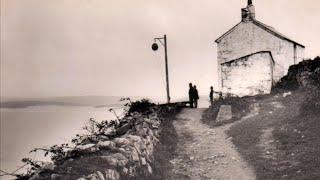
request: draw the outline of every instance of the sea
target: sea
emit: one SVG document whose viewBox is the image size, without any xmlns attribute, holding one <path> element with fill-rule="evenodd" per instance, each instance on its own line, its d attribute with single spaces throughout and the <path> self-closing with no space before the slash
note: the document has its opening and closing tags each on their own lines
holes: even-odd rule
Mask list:
<svg viewBox="0 0 320 180">
<path fill-rule="evenodd" d="M 80 106 L 33 106 L 31 107 L 14 109 L 4 108 L 0 108 L 1 122 L 1 146 L 0 150 L 1 158 L 0 156 L 1 164 L 0 163 L 1 170 L 8 172 L 13 172 L 23 165 L 21 161 L 22 158 L 29 157 L 35 160 L 43 160 L 47 161 L 48 159 L 43 157 L 43 153 L 29 153 L 33 148 L 40 147 L 48 147 L 56 144 L 67 143 L 78 133 L 84 133 L 83 127 L 88 123 L 89 118 L 93 118 L 98 121 L 115 119 L 115 115 L 107 110 L 112 107 L 99 108 Z M 121 116 L 123 110 L 117 108 L 116 111 Z"/>
</svg>

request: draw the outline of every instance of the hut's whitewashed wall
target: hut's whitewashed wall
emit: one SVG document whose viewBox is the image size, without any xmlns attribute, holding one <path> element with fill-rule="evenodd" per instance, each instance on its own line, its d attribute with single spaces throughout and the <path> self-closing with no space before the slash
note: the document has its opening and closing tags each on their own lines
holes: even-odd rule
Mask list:
<svg viewBox="0 0 320 180">
<path fill-rule="evenodd" d="M 235 94 L 239 96 L 251 96 L 259 94 L 267 94 L 271 92 L 272 84 L 273 62 L 270 52 L 261 52 L 256 54 L 235 60 L 236 61 L 227 62 L 221 65 L 221 71 L 223 88 L 223 92 L 228 93 Z"/>
</svg>

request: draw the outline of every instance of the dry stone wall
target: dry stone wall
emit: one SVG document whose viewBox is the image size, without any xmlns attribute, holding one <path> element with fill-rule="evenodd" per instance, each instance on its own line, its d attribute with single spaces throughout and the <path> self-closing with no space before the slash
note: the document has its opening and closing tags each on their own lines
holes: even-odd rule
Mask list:
<svg viewBox="0 0 320 180">
<path fill-rule="evenodd" d="M 162 114 L 169 114 L 173 115 L 180 109 L 176 107 L 170 107 L 160 108 L 166 110 L 164 112 L 159 109 L 148 115 L 144 115 L 137 113 L 130 118 L 130 121 L 125 120 L 131 126 L 126 126 L 126 133 L 112 139 L 101 137 L 97 143 L 90 143 L 77 146 L 68 152 L 70 158 L 64 162 L 60 165 L 53 165 L 45 167 L 39 172 L 30 179 L 50 179 L 54 180 L 67 179 L 90 180 L 113 180 L 137 178 L 137 176 L 142 175 L 147 177 L 152 176 L 153 172 L 152 163 L 153 165 L 153 157 L 156 145 L 159 143 L 159 135 L 161 130 L 160 126 L 162 121 L 166 119 Z M 77 158 L 71 158 L 76 154 Z M 125 118 L 120 121 L 124 121 L 126 117 Z"/>
<path fill-rule="evenodd" d="M 133 127 L 134 128 L 134 132 L 126 134 L 120 137 L 114 139 L 110 141 L 105 141 L 99 142 L 96 146 L 109 149 L 113 149 L 115 153 L 105 156 L 100 156 L 101 160 L 106 162 L 110 167 L 103 172 L 99 171 L 95 172 L 86 177 L 79 178 L 79 180 L 92 180 L 96 179 L 101 180 L 118 180 L 122 176 L 130 177 L 134 177 L 138 171 L 144 171 L 145 173 L 152 174 L 153 171 L 151 166 L 153 158 L 153 153 L 155 147 L 159 141 L 159 134 L 160 118 L 154 114 L 153 116 L 147 117 L 142 116 L 137 119 Z"/>
</svg>

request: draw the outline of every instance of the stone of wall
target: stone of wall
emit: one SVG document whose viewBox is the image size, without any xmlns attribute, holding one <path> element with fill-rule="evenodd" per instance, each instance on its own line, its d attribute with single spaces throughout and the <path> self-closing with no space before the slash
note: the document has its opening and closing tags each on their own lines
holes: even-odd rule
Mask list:
<svg viewBox="0 0 320 180">
<path fill-rule="evenodd" d="M 247 57 L 241 58 L 232 62 L 223 63 L 221 67 L 222 69 L 222 89 L 224 93 L 229 93 L 241 96 L 253 95 L 270 93 L 272 86 L 272 77 L 273 61 L 270 52 L 261 52 Z"/>
<path fill-rule="evenodd" d="M 219 109 L 219 111 L 217 115 L 216 120 L 218 122 L 222 122 L 227 121 L 231 119 L 232 119 L 232 109 L 231 105 L 221 105 Z"/>
<path fill-rule="evenodd" d="M 225 36 L 218 44 L 218 65 L 228 61 L 240 58 L 247 55 L 257 52 L 262 51 L 269 51 L 271 52 L 275 62 L 275 67 L 274 71 L 273 76 L 274 81 L 276 82 L 287 73 L 289 66 L 294 64 L 294 47 L 293 43 L 282 39 L 266 31 L 254 24 L 250 21 L 246 22 L 242 22 L 237 26 L 235 30 Z M 303 58 L 304 48 L 297 46 L 297 62 L 300 62 Z"/>
</svg>

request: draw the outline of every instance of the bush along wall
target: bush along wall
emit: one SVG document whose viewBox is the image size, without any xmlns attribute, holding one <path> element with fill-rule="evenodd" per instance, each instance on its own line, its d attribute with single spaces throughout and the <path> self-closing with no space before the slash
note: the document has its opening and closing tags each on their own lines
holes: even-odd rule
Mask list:
<svg viewBox="0 0 320 180">
<path fill-rule="evenodd" d="M 17 179 L 67 179 L 90 180 L 108 180 L 131 179 L 136 179 L 140 176 L 145 177 L 152 176 L 153 171 L 152 167 L 153 161 L 153 155 L 155 148 L 159 141 L 160 124 L 167 119 L 166 116 L 173 115 L 178 112 L 179 108 L 175 105 L 165 106 L 157 106 L 145 100 L 134 102 L 130 102 L 126 104 L 127 109 L 126 114 L 123 118 L 112 121 L 96 122 L 92 119 L 86 128 L 89 133 L 76 136 L 72 141 L 71 145 L 67 144 L 57 145 L 51 147 L 47 149 L 36 149 L 33 151 L 41 150 L 45 151 L 45 155 L 50 155 L 53 162 L 45 164 L 26 159 L 22 160 L 31 166 L 27 174 L 17 175 Z"/>
</svg>

